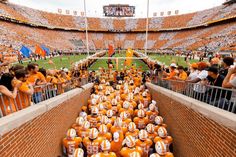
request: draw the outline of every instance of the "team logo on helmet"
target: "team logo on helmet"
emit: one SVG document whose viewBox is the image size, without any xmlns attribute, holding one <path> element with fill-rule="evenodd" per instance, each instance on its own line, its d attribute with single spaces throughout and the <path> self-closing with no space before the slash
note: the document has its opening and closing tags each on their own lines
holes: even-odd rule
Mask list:
<svg viewBox="0 0 236 157">
<path fill-rule="evenodd" d="M 146 130 L 141 130 L 139 133 L 139 139 L 144 140 L 148 138 L 148 134 Z"/>
<path fill-rule="evenodd" d="M 96 128 L 92 128 L 91 130 L 90 128 L 89 137 L 91 139 L 96 139 L 98 136 L 98 130 Z"/>
<path fill-rule="evenodd" d="M 76 137 L 76 130 L 74 129 L 68 129 L 67 134 L 67 138 L 71 138 L 72 139 Z"/>
<path fill-rule="evenodd" d="M 130 122 L 128 126 L 128 130 L 132 132 L 136 129 L 136 124 L 134 122 Z"/>
<path fill-rule="evenodd" d="M 84 153 L 83 149 L 79 148 L 78 148 L 76 149 L 75 149 L 73 157 L 84 157 Z"/>
<path fill-rule="evenodd" d="M 162 138 L 168 137 L 167 136 L 167 131 L 165 127 L 159 127 L 158 130 L 158 135 Z"/>
<path fill-rule="evenodd" d="M 156 152 L 160 155 L 165 155 L 167 150 L 166 147 L 166 146 L 163 141 L 158 141 L 155 145 Z"/>
</svg>

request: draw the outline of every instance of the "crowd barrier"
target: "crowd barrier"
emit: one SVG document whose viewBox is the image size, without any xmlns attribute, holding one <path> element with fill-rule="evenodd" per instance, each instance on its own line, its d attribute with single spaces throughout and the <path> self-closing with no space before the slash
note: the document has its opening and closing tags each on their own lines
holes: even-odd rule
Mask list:
<svg viewBox="0 0 236 157">
<path fill-rule="evenodd" d="M 208 85 L 204 85 L 199 83 L 189 83 L 184 81 L 172 80 L 165 80 L 159 79 L 152 82 L 153 83 L 157 85 L 168 89 L 182 94 L 206 103 L 213 106 L 226 110 L 230 112 L 236 113 L 236 89 L 228 89 L 220 87 Z"/>
<path fill-rule="evenodd" d="M 44 85 L 34 86 L 34 92 L 32 96 L 30 96 L 19 91 L 18 91 L 17 95 L 15 99 L 13 99 L 4 95 L 0 93 L 0 118 L 10 114 L 17 111 L 21 110 L 28 107 L 32 105 L 38 104 L 38 103 L 49 99 L 61 94 L 69 91 L 77 87 L 80 87 L 88 83 L 88 77 L 84 77 L 86 78 L 78 78 L 72 79 L 72 80 L 62 84 L 53 84 L 49 83 Z"/>
</svg>

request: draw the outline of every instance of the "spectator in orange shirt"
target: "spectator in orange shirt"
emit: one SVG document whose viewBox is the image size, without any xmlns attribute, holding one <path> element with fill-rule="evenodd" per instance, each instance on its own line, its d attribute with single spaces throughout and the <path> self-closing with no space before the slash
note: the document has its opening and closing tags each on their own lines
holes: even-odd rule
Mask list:
<svg viewBox="0 0 236 157">
<path fill-rule="evenodd" d="M 174 78 L 178 79 L 176 80 L 181 80 L 185 81 L 187 78 L 188 77 L 186 72 L 184 71 L 184 67 L 182 66 L 178 66 L 178 68 L 177 68 L 179 72 L 178 76 Z"/>
<path fill-rule="evenodd" d="M 46 80 L 44 76 L 40 71 L 39 73 L 39 69 L 38 64 L 33 63 L 29 63 L 31 64 L 28 64 L 27 69 L 29 73 L 29 77 L 27 79 L 28 82 L 33 84 L 35 85 L 39 85 L 46 84 Z"/>
<path fill-rule="evenodd" d="M 22 84 L 19 88 L 19 96 L 17 100 L 17 102 L 18 106 L 20 102 L 21 105 L 20 106 L 24 108 L 25 108 L 29 106 L 30 106 L 31 102 L 31 96 L 33 95 L 34 91 L 33 86 L 27 82 L 27 76 L 28 74 L 25 69 L 20 69 L 15 72 L 15 75 L 16 79 L 17 79 L 22 82 Z"/>
<path fill-rule="evenodd" d="M 37 87 L 37 89 L 35 86 L 44 85 L 47 83 L 45 78 L 43 74 L 40 71 L 39 73 L 39 69 L 38 64 L 33 63 L 29 63 L 31 64 L 28 64 L 27 69 L 29 74 L 29 78 L 28 76 L 27 81 L 33 85 L 34 85 L 35 92 L 33 95 L 33 99 L 35 103 L 37 103 L 41 101 L 42 101 L 42 91 L 41 87 Z"/>
<path fill-rule="evenodd" d="M 16 111 L 17 109 L 17 107 L 14 101 L 15 97 L 16 99 L 18 89 L 21 84 L 22 83 L 17 84 L 14 86 L 12 85 L 14 77 L 12 74 L 8 73 L 4 73 L 1 78 L 0 81 L 0 93 L 2 93 L 2 99 L 0 99 L 0 104 L 1 110 L 3 114 L 3 116 L 5 116 L 11 113 Z"/>
<path fill-rule="evenodd" d="M 168 77 L 164 78 L 164 80 L 170 80 L 175 79 L 176 74 L 176 70 L 177 66 L 175 63 L 172 63 L 170 66 L 170 73 L 166 73 L 165 71 L 162 73 Z"/>
</svg>

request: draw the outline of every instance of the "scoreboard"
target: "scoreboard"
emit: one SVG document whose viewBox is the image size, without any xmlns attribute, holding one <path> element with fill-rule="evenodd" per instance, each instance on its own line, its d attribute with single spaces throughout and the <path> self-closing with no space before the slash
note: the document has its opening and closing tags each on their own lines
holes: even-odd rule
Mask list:
<svg viewBox="0 0 236 157">
<path fill-rule="evenodd" d="M 124 4 L 109 4 L 111 5 L 103 6 L 103 10 L 104 16 L 109 17 L 133 17 L 135 14 L 135 6 L 131 6 Z"/>
</svg>

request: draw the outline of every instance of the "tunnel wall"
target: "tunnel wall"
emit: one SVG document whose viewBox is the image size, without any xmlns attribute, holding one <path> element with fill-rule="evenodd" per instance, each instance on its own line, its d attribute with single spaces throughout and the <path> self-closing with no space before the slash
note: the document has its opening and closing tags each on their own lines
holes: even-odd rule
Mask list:
<svg viewBox="0 0 236 157">
<path fill-rule="evenodd" d="M 168 90 L 150 83 L 146 83 L 147 86 L 151 93 L 153 99 L 157 101 L 158 107 L 159 107 L 160 115 L 164 117 L 164 121 L 167 125 L 168 133 L 174 138 L 173 145 L 174 153 L 175 157 L 236 157 L 236 114 L 231 113 L 223 110 L 201 102 L 178 93 Z"/>
<path fill-rule="evenodd" d="M 94 84 L 88 84 L 84 86 L 84 90 L 82 89 L 75 89 L 71 91 L 65 93 L 61 95 L 35 105 L 0 119 L 0 157 L 11 157 L 15 156 L 20 157 L 20 156 L 29 157 L 54 157 L 61 156 L 62 151 L 61 142 L 63 138 L 66 134 L 67 129 L 74 123 L 77 116 L 81 109 L 82 104 L 86 104 L 89 97 L 91 89 Z"/>
</svg>

